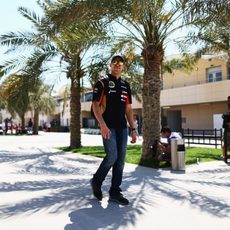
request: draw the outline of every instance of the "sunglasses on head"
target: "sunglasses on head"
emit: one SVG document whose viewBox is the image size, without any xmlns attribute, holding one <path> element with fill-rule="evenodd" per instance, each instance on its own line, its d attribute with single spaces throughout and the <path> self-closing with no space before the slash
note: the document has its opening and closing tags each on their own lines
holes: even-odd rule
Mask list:
<svg viewBox="0 0 230 230">
<path fill-rule="evenodd" d="M 117 65 L 123 65 L 125 64 L 121 61 L 114 61 L 110 64 Z"/>
</svg>

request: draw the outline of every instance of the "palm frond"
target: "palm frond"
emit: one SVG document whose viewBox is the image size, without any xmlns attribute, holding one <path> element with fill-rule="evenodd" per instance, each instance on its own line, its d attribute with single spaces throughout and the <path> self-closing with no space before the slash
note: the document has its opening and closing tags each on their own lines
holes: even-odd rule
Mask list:
<svg viewBox="0 0 230 230">
<path fill-rule="evenodd" d="M 26 64 L 27 57 L 22 55 L 20 56 L 18 56 L 18 57 L 7 60 L 1 65 L 1 72 L 2 74 L 7 76 L 9 74 L 13 71 L 14 73 L 20 71 L 20 69 L 22 69 Z"/>
<path fill-rule="evenodd" d="M 21 14 L 24 17 L 30 21 L 36 26 L 37 26 L 37 27 L 41 25 L 41 20 L 40 16 L 33 11 L 32 11 L 27 8 L 23 7 L 19 7 L 18 10 Z"/>
<path fill-rule="evenodd" d="M 0 36 L 0 44 L 6 46 L 11 46 L 15 47 L 24 46 L 29 46 L 34 45 L 34 43 L 36 35 L 34 32 L 11 32 L 1 35 Z"/>
</svg>

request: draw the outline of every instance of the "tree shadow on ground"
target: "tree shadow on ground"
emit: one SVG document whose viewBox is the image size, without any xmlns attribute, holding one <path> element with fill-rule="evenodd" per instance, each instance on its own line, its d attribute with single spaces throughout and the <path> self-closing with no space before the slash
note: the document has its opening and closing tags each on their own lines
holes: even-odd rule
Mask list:
<svg viewBox="0 0 230 230">
<path fill-rule="evenodd" d="M 181 203 L 188 202 L 191 206 L 218 217 L 229 217 L 230 210 L 229 205 L 225 200 L 221 200 L 218 196 L 212 196 L 217 193 L 206 193 L 202 192 L 203 187 L 209 186 L 213 190 L 225 189 L 229 191 L 229 183 L 225 184 L 220 181 L 226 181 L 229 176 L 230 170 L 228 166 L 221 169 L 193 171 L 183 174 L 172 174 L 169 169 L 159 170 L 127 164 L 127 169 L 124 174 L 123 189 L 131 202 L 129 206 L 123 207 L 109 202 L 104 206 L 93 198 L 89 181 L 99 164 L 101 159 L 75 154 L 67 154 L 59 151 L 55 152 L 50 152 L 43 149 L 38 149 L 32 153 L 26 151 L 18 151 L 12 152 L 0 151 L 0 158 L 4 164 L 9 163 L 15 167 L 15 172 L 20 180 L 13 183 L 5 182 L 0 182 L 0 193 L 17 192 L 23 192 L 30 194 L 33 192 L 37 192 L 33 197 L 25 195 L 24 199 L 13 203 L 12 202 L 0 205 L 0 218 L 8 218 L 17 215 L 23 214 L 30 215 L 38 212 L 45 211 L 49 213 L 59 213 L 66 211 L 70 213 L 69 215 L 71 223 L 66 225 L 65 230 L 82 229 L 90 229 L 94 223 L 93 229 L 116 229 L 130 225 L 135 225 L 137 218 L 144 214 L 146 210 L 146 206 L 157 207 L 159 201 L 158 197 L 171 199 Z M 109 174 L 103 186 L 103 192 L 106 194 L 110 186 L 111 174 Z M 37 176 L 29 180 L 26 176 Z"/>
<path fill-rule="evenodd" d="M 191 207 L 197 208 L 203 212 L 206 212 L 213 215 L 213 216 L 222 218 L 226 217 L 230 217 L 230 208 L 229 203 L 225 200 L 221 199 L 218 195 L 214 196 L 216 194 L 221 190 L 225 192 L 228 191 L 230 192 L 230 183 L 224 183 L 228 180 L 230 173 L 230 168 L 225 167 L 221 169 L 205 170 L 190 172 L 189 174 L 179 173 L 174 177 L 170 176 L 170 170 L 152 170 L 150 169 L 148 174 L 144 176 L 141 167 L 137 167 L 135 171 L 130 175 L 130 183 L 126 183 L 128 187 L 133 184 L 143 184 L 142 188 L 140 187 L 139 193 L 145 190 L 145 185 L 152 187 L 155 194 L 163 197 L 167 197 L 177 201 L 181 203 L 189 202 Z M 145 197 L 144 192 L 139 196 L 144 198 L 146 202 L 150 202 L 153 198 L 152 196 L 149 201 Z M 203 191 L 204 187 L 206 189 L 208 188 L 212 190 L 208 193 L 209 192 L 204 193 Z M 169 173 L 164 173 L 168 171 Z"/>
</svg>

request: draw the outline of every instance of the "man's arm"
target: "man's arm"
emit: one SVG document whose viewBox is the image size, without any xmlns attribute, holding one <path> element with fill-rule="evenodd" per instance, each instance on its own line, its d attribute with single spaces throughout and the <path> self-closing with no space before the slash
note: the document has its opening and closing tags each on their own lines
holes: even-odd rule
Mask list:
<svg viewBox="0 0 230 230">
<path fill-rule="evenodd" d="M 161 149 L 164 153 L 171 154 L 171 146 L 169 145 L 164 144 L 159 142 L 158 145 L 160 149 L 161 147 Z"/>
<path fill-rule="evenodd" d="M 137 132 L 132 130 L 137 128 L 136 127 L 135 123 L 133 119 L 133 113 L 132 109 L 131 104 L 126 104 L 126 116 L 131 129 L 131 139 L 132 137 L 131 143 L 135 143 L 137 138 Z"/>
<path fill-rule="evenodd" d="M 101 136 L 102 134 L 103 138 L 108 139 L 110 138 L 110 131 L 105 122 L 102 116 L 102 113 L 100 108 L 99 103 L 98 101 L 93 101 L 92 104 L 93 111 L 96 118 L 99 124 L 101 132 Z"/>
</svg>

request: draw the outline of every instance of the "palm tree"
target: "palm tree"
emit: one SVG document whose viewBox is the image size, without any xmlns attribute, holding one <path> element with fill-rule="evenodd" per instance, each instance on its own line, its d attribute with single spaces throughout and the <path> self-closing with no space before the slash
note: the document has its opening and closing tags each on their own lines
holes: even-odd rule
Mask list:
<svg viewBox="0 0 230 230">
<path fill-rule="evenodd" d="M 41 106 L 42 102 L 40 101 L 42 96 L 44 97 L 44 93 L 46 93 L 48 86 L 44 86 L 41 79 L 41 75 L 44 70 L 43 63 L 48 59 L 50 55 L 49 48 L 47 49 L 37 47 L 29 57 L 22 56 L 23 58 L 22 62 L 24 66 L 21 65 L 21 69 L 17 70 L 19 74 L 14 74 L 7 78 L 7 80 L 12 78 L 12 77 L 16 76 L 20 84 L 16 84 L 14 92 L 20 93 L 20 100 L 22 96 L 23 97 L 21 101 L 26 101 L 27 103 L 24 108 L 22 112 L 19 113 L 18 108 L 17 112 L 20 116 L 22 120 L 23 129 L 25 125 L 24 122 L 24 114 L 29 108 L 29 104 L 34 110 L 34 128 L 33 133 L 38 135 L 38 126 L 39 110 L 42 110 Z M 3 40 L 3 44 L 11 45 L 12 44 L 15 48 L 18 44 L 19 47 L 25 45 L 32 38 L 26 35 L 23 39 L 24 34 L 19 40 L 17 45 L 16 39 L 17 41 L 17 35 L 11 33 L 11 36 L 8 36 L 8 39 L 6 39 L 7 35 L 6 36 L 2 35 Z M 6 62 L 0 69 L 6 74 L 12 69 L 18 67 L 18 63 L 14 59 Z M 9 103 L 11 100 L 8 93 L 7 103 L 10 105 Z M 8 108 L 12 110 L 11 106 Z M 49 107 L 48 103 L 46 107 Z M 15 107 L 17 108 L 17 103 Z M 10 88 L 7 90 L 11 90 Z"/>
<path fill-rule="evenodd" d="M 4 101 L 6 101 L 8 109 L 12 114 L 18 113 L 22 121 L 22 127 L 25 128 L 25 123 L 24 116 L 27 111 L 33 107 L 34 111 L 34 117 L 35 115 L 34 122 L 34 134 L 38 134 L 38 118 L 39 110 L 44 110 L 41 108 L 42 102 L 41 101 L 48 89 L 48 86 L 44 86 L 40 77 L 43 70 L 42 65 L 47 56 L 43 53 L 36 51 L 31 57 L 26 60 L 26 66 L 17 73 L 11 75 L 6 78 L 1 87 Z M 3 65 L 3 69 L 7 69 L 4 67 Z M 44 107 L 48 107 L 48 103 L 47 105 Z M 53 107 L 49 108 L 53 110 Z"/>
<path fill-rule="evenodd" d="M 8 110 L 11 114 L 13 118 L 16 112 L 19 116 L 21 120 L 22 129 L 26 128 L 25 127 L 25 119 L 24 117 L 29 108 L 29 99 L 28 95 L 30 86 L 30 78 L 27 76 L 29 75 L 11 74 L 6 80 L 5 79 L 1 85 L 1 96 L 2 100 L 6 102 L 7 111 Z"/>
<path fill-rule="evenodd" d="M 186 43 L 190 44 L 192 43 L 199 44 L 200 48 L 199 53 L 206 53 L 224 52 L 227 56 L 228 64 L 230 67 L 230 32 L 229 34 L 230 28 L 229 23 L 225 23 L 230 20 L 230 6 L 229 1 L 225 0 L 221 1 L 207 0 L 209 1 L 195 1 L 187 0 L 183 7 L 185 13 L 184 20 L 187 22 L 191 22 L 195 26 L 195 30 L 189 34 L 186 40 Z"/>
<path fill-rule="evenodd" d="M 36 91 L 32 92 L 29 93 L 30 109 L 32 109 L 34 112 L 34 117 L 33 134 L 38 134 L 39 116 L 40 113 L 48 114 L 52 114 L 55 108 L 57 103 L 56 101 L 51 94 L 51 87 L 47 85 L 46 85 L 40 81 L 40 82 L 37 86 L 37 87 Z"/>
<path fill-rule="evenodd" d="M 6 102 L 7 109 L 11 114 L 13 118 L 17 112 L 21 120 L 22 129 L 24 130 L 25 126 L 25 113 L 32 109 L 34 112 L 34 119 L 33 134 L 38 134 L 38 129 L 39 113 L 41 112 L 47 114 L 51 114 L 54 109 L 56 105 L 56 102 L 50 93 L 50 88 L 48 85 L 44 85 L 41 80 L 38 81 L 32 78 L 31 75 L 23 73 L 25 74 L 13 74 L 8 77 L 3 82 L 0 87 L 1 91 L 1 100 Z"/>
<path fill-rule="evenodd" d="M 38 129 L 39 113 L 41 112 L 47 114 L 51 114 L 54 109 L 56 105 L 56 102 L 50 93 L 50 88 L 48 85 L 44 85 L 41 80 L 35 82 L 31 76 L 27 74 L 21 75 L 23 74 L 12 74 L 2 83 L 0 87 L 1 91 L 1 100 L 5 101 L 8 110 L 11 114 L 13 118 L 17 112 L 21 120 L 22 129 L 26 128 L 25 127 L 25 113 L 32 109 L 34 112 L 34 123 L 33 134 L 38 134 Z"/>
</svg>

